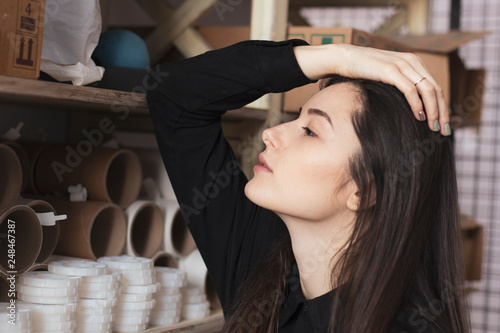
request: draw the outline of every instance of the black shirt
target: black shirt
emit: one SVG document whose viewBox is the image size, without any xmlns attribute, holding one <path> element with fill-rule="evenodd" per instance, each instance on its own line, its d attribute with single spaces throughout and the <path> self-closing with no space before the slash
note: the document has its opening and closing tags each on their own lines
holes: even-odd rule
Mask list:
<svg viewBox="0 0 500 333">
<path fill-rule="evenodd" d="M 311 82 L 302 72 L 294 56 L 293 46 L 307 44 L 303 41 L 293 40 L 283 42 L 249 41 L 181 61 L 161 65 L 155 69 L 148 79 L 148 101 L 157 139 L 164 163 L 181 209 L 206 264 L 225 313 L 229 310 L 238 287 L 244 282 L 253 266 L 286 232 L 284 224 L 277 215 L 252 203 L 243 193 L 247 179 L 237 164 L 235 156 L 224 136 L 221 127 L 221 116 L 228 110 L 240 108 L 265 94 L 283 92 Z M 279 332 L 326 332 L 331 315 L 332 301 L 331 292 L 309 301 L 304 298 L 299 284 L 295 286 L 290 283 L 287 295 L 280 313 Z M 391 332 L 426 332 L 416 327 L 409 331 L 404 323 L 395 324 Z M 298 267 L 294 264 L 292 272 L 298 278 Z"/>
</svg>

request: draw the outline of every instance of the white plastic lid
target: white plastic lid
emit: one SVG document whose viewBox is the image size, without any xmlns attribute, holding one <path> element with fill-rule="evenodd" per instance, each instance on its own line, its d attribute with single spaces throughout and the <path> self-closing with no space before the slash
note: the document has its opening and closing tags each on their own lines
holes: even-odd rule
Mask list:
<svg viewBox="0 0 500 333">
<path fill-rule="evenodd" d="M 171 280 L 185 280 L 187 276 L 186 272 L 183 270 L 175 268 L 167 267 L 156 267 L 156 274 L 158 279 Z"/>
<path fill-rule="evenodd" d="M 210 310 L 203 310 L 199 311 L 192 311 L 182 312 L 182 318 L 187 319 L 191 319 L 204 318 L 209 316 L 210 314 Z"/>
<path fill-rule="evenodd" d="M 110 269 L 115 270 L 143 270 L 150 269 L 154 267 L 154 263 L 152 259 L 140 257 L 135 257 L 124 255 L 120 256 L 110 256 L 98 258 L 98 262 L 106 264 Z"/>
<path fill-rule="evenodd" d="M 109 323 L 78 323 L 77 328 L 77 330 L 82 331 L 88 332 L 89 331 L 97 331 L 108 330 L 113 328 L 113 323 L 111 322 L 107 322 Z"/>
<path fill-rule="evenodd" d="M 68 276 L 56 274 L 46 271 L 29 271 L 31 272 L 26 272 L 18 276 L 18 283 L 22 284 L 36 287 L 59 288 L 75 288 L 79 286 L 82 280 L 82 278 L 78 276 Z"/>
<path fill-rule="evenodd" d="M 51 262 L 48 265 L 48 271 L 57 274 L 73 276 L 95 276 L 102 275 L 106 274 L 108 269 L 106 265 L 102 263 L 88 260 L 61 260 L 57 261 Z"/>
<path fill-rule="evenodd" d="M 65 297 L 76 296 L 78 295 L 78 291 L 77 287 L 67 288 L 60 288 L 38 287 L 31 286 L 27 285 L 19 284 L 17 286 L 17 291 L 30 296 L 54 297 Z"/>
<path fill-rule="evenodd" d="M 162 325 L 171 325 L 177 323 L 179 323 L 181 318 L 180 316 L 176 316 L 176 317 L 167 318 L 163 317 L 151 317 L 150 322 L 151 325 L 159 326 Z"/>
<path fill-rule="evenodd" d="M 157 302 L 164 304 L 165 303 L 176 303 L 183 300 L 183 298 L 182 294 L 172 295 L 160 295 L 156 294 L 155 293 L 154 298 Z"/>
<path fill-rule="evenodd" d="M 161 283 L 162 287 L 171 288 L 180 288 L 186 285 L 186 281 L 184 280 L 171 280 L 157 279 L 157 281 Z"/>
<path fill-rule="evenodd" d="M 77 305 L 78 312 L 82 309 L 91 308 L 111 308 L 117 305 L 117 298 L 105 298 L 103 299 L 82 299 L 78 300 Z"/>
<path fill-rule="evenodd" d="M 174 288 L 166 287 L 162 286 L 160 290 L 160 291 L 157 292 L 156 295 L 176 295 L 181 293 L 180 288 Z"/>
<path fill-rule="evenodd" d="M 151 315 L 151 310 L 121 310 L 117 312 L 116 315 L 122 317 L 137 317 L 135 316 L 142 317 L 147 317 Z"/>
<path fill-rule="evenodd" d="M 184 296 L 199 295 L 205 294 L 205 288 L 201 287 L 184 287 L 180 289 L 181 292 Z"/>
<path fill-rule="evenodd" d="M 187 304 L 182 304 L 182 311 L 185 312 L 204 311 L 210 309 L 210 304 L 208 301 L 204 301 L 206 302 Z"/>
<path fill-rule="evenodd" d="M 81 290 L 79 294 L 81 299 L 100 299 L 117 298 L 120 294 L 120 288 L 115 290 L 99 291 L 95 291 Z"/>
<path fill-rule="evenodd" d="M 151 294 L 156 292 L 160 290 L 161 286 L 158 282 L 153 284 L 145 285 L 126 285 L 122 284 L 121 286 L 121 290 L 123 294 Z"/>
<path fill-rule="evenodd" d="M 155 310 L 172 310 L 181 309 L 182 305 L 182 303 L 180 300 L 179 302 L 165 303 L 161 302 L 161 300 L 156 300 Z"/>
<path fill-rule="evenodd" d="M 54 322 L 62 322 L 75 320 L 75 312 L 63 314 L 46 314 L 37 312 L 33 312 L 33 321 L 34 323 L 43 321 Z"/>
<path fill-rule="evenodd" d="M 149 278 L 156 277 L 156 272 L 154 268 L 153 269 L 133 270 L 129 270 L 123 269 L 118 271 L 121 272 L 122 276 L 124 276 L 130 279 L 133 278 L 141 277 L 145 277 Z"/>
<path fill-rule="evenodd" d="M 181 314 L 181 309 L 165 310 L 160 309 L 157 309 L 153 310 L 151 315 L 154 317 L 161 317 L 170 318 L 178 316 L 182 315 Z"/>
<path fill-rule="evenodd" d="M 18 290 L 17 295 L 18 299 L 23 300 L 21 301 L 40 304 L 60 304 L 73 303 L 77 301 L 78 300 L 78 296 L 58 297 L 36 296 L 26 295 Z"/>
<path fill-rule="evenodd" d="M 125 275 L 122 275 L 122 278 L 120 282 L 123 285 L 148 285 L 153 284 L 157 282 L 156 276 L 146 277 L 129 277 Z"/>
<path fill-rule="evenodd" d="M 152 293 L 144 294 L 132 294 L 122 293 L 118 298 L 118 302 L 140 302 L 147 301 L 151 300 L 153 295 Z"/>
<path fill-rule="evenodd" d="M 149 316 L 145 316 L 125 317 L 120 317 L 116 316 L 114 320 L 114 324 L 119 325 L 137 325 L 144 324 L 149 322 L 150 318 Z"/>
<path fill-rule="evenodd" d="M 57 315 L 72 314 L 76 313 L 77 303 L 73 303 L 63 304 L 45 304 L 23 303 L 30 307 L 33 315 Z"/>
<path fill-rule="evenodd" d="M 115 312 L 114 307 L 111 307 L 107 308 L 78 308 L 76 314 L 78 316 L 86 316 L 103 315 L 107 315 L 114 314 Z"/>
<path fill-rule="evenodd" d="M 119 282 L 103 283 L 89 283 L 83 282 L 79 288 L 80 292 L 83 291 L 100 291 L 117 290 L 120 286 Z"/>
<path fill-rule="evenodd" d="M 15 321 L 15 325 L 10 323 L 9 322 L 9 321 L 5 319 L 0 321 L 0 329 L 2 333 L 5 332 L 18 332 L 27 330 L 31 330 L 33 326 L 32 327 L 32 322 L 31 320 L 27 321 Z"/>
<path fill-rule="evenodd" d="M 67 332 L 74 329 L 76 326 L 76 321 L 72 320 L 73 321 L 57 322 L 49 322 L 47 321 L 35 322 L 33 326 L 35 332 L 36 331 L 60 331 Z"/>
<path fill-rule="evenodd" d="M 146 324 L 134 325 L 122 325 L 114 324 L 113 327 L 113 331 L 116 332 L 134 332 L 141 331 L 145 330 L 148 326 L 147 322 Z"/>
<path fill-rule="evenodd" d="M 111 323 L 114 319 L 114 315 L 112 314 L 102 314 L 86 315 L 82 315 L 79 313 L 77 313 L 76 318 L 77 325 L 80 325 L 84 323 L 93 323 L 102 324 Z"/>
<path fill-rule="evenodd" d="M 82 283 L 107 283 L 120 282 L 122 273 L 119 271 L 114 271 L 112 272 L 107 274 L 95 276 L 84 276 L 82 279 Z"/>
<path fill-rule="evenodd" d="M 0 302 L 0 319 L 1 317 L 0 323 L 5 321 L 3 319 L 7 317 L 7 321 L 11 319 L 11 314 L 14 314 L 15 321 L 29 321 L 32 317 L 32 313 L 31 309 L 28 304 L 20 302 L 11 303 L 9 302 Z"/>
<path fill-rule="evenodd" d="M 184 296 L 183 294 L 183 303 L 186 304 L 198 303 L 205 302 L 207 299 L 206 293 L 202 295 L 188 295 Z"/>
<path fill-rule="evenodd" d="M 156 302 L 153 298 L 152 300 L 143 302 L 119 302 L 116 306 L 116 312 L 118 315 L 120 310 L 150 310 L 154 308 Z"/>
</svg>

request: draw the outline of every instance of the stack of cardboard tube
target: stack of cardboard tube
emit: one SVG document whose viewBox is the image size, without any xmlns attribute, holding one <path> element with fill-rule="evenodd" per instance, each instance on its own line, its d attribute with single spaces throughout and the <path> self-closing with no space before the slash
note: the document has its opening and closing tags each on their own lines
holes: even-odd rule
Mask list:
<svg viewBox="0 0 500 333">
<path fill-rule="evenodd" d="M 207 273 L 207 269 L 198 251 L 173 193 L 160 156 L 157 151 L 140 152 L 127 149 L 118 149 L 54 144 L 9 142 L 0 144 L 0 302 L 8 301 L 9 275 L 19 275 L 27 271 L 47 270 L 47 264 L 59 256 L 97 261 L 101 257 L 124 255 L 151 259 L 155 266 L 179 268 L 187 273 L 187 284 L 183 293 L 203 293 L 202 301 L 210 305 L 213 310 L 221 307 Z M 15 266 L 9 268 L 9 232 L 11 228 L 15 230 Z M 67 216 L 51 225 L 46 225 L 41 220 L 41 215 L 50 213 L 57 216 Z M 155 195 L 144 195 L 145 178 L 157 186 Z M 77 185 L 86 191 L 85 195 L 73 197 L 70 189 Z M 200 305 L 191 305 L 188 307 L 199 309 Z M 199 313 L 209 314 L 208 309 Z"/>
</svg>

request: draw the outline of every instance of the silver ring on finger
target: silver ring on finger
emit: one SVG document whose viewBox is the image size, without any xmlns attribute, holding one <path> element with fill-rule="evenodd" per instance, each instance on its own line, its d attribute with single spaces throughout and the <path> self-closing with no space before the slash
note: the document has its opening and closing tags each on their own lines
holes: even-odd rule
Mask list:
<svg viewBox="0 0 500 333">
<path fill-rule="evenodd" d="M 423 76 L 419 79 L 419 80 L 414 83 L 415 86 L 418 86 L 416 85 L 425 79 L 427 78 Z"/>
</svg>

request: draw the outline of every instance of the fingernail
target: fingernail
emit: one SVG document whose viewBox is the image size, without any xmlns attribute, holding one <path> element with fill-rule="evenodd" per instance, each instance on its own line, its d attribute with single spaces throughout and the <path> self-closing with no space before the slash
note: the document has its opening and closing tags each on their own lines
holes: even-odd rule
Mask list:
<svg viewBox="0 0 500 333">
<path fill-rule="evenodd" d="M 447 136 L 451 135 L 451 129 L 449 123 L 446 123 L 444 127 L 445 133 Z"/>
<path fill-rule="evenodd" d="M 434 130 L 435 132 L 439 131 L 440 127 L 439 126 L 439 121 L 437 120 L 435 120 L 433 124 L 434 126 Z"/>
<path fill-rule="evenodd" d="M 425 121 L 426 119 L 425 113 L 422 111 L 421 112 L 420 110 L 419 115 L 421 121 Z"/>
</svg>

